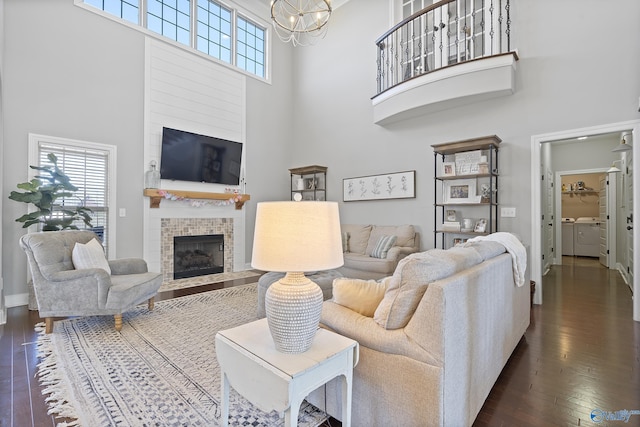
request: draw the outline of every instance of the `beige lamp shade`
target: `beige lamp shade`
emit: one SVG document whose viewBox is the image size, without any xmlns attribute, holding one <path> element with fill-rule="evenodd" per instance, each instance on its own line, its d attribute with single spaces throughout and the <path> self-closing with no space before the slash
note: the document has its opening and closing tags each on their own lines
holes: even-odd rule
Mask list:
<svg viewBox="0 0 640 427">
<path fill-rule="evenodd" d="M 337 268 L 343 265 L 343 259 L 338 204 L 334 202 L 316 201 L 279 201 L 258 203 L 256 217 L 251 267 L 265 271 L 288 272 L 304 272 Z"/>
</svg>

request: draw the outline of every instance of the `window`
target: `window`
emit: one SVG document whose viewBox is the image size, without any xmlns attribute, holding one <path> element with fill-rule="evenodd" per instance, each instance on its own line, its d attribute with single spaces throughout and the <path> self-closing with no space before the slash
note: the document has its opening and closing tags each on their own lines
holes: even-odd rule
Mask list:
<svg viewBox="0 0 640 427">
<path fill-rule="evenodd" d="M 85 3 L 130 22 L 135 24 L 139 24 L 139 8 L 138 4 L 139 0 L 85 0 Z"/>
<path fill-rule="evenodd" d="M 251 22 L 239 16 L 237 19 L 237 45 L 236 64 L 239 68 L 264 78 L 265 69 L 264 56 L 265 38 L 265 29 L 257 26 Z"/>
<path fill-rule="evenodd" d="M 231 51 L 231 31 L 232 11 L 216 3 L 206 0 L 198 0 L 197 17 L 197 49 L 214 57 L 228 63 L 232 62 Z"/>
<path fill-rule="evenodd" d="M 107 254 L 114 256 L 113 235 L 115 218 L 109 207 L 116 198 L 111 189 L 115 189 L 114 175 L 109 172 L 115 170 L 115 147 L 106 145 L 37 135 L 30 135 L 30 164 L 37 164 L 41 166 L 50 165 L 47 157 L 49 153 L 55 154 L 58 160 L 58 167 L 69 176 L 71 183 L 78 188 L 73 197 L 62 199 L 60 206 L 74 206 L 83 205 L 91 209 L 93 231 L 101 238 Z M 79 221 L 76 225 L 81 229 L 87 228 L 83 222 Z"/>
<path fill-rule="evenodd" d="M 155 32 L 180 43 L 190 46 L 190 0 L 147 0 L 147 28 Z"/>
<path fill-rule="evenodd" d="M 134 24 L 143 26 L 153 32 L 196 50 L 260 78 L 266 78 L 266 27 L 258 24 L 253 20 L 239 14 L 237 10 L 225 6 L 214 0 L 75 0 L 76 4 L 93 6 L 90 10 L 98 9 L 106 13 Z M 139 19 L 142 15 L 146 19 Z"/>
<path fill-rule="evenodd" d="M 430 0 L 402 0 L 402 19 L 405 19 L 435 2 Z"/>
</svg>

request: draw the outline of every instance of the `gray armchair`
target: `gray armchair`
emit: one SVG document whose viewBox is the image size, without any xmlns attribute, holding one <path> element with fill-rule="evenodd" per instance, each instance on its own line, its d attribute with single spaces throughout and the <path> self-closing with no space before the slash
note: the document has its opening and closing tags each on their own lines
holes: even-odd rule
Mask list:
<svg viewBox="0 0 640 427">
<path fill-rule="evenodd" d="M 122 327 L 122 313 L 147 300 L 149 309 L 153 309 L 154 297 L 162 283 L 161 274 L 148 272 L 146 263 L 143 259 L 132 258 L 107 261 L 111 270 L 111 276 L 104 269 L 96 268 L 75 270 L 72 261 L 72 250 L 76 243 L 87 243 L 96 236 L 93 232 L 84 230 L 66 230 L 26 234 L 20 238 L 20 245 L 27 255 L 40 317 L 45 318 L 46 333 L 52 333 L 53 317 L 97 315 L 114 315 L 116 331 L 120 331 Z"/>
</svg>

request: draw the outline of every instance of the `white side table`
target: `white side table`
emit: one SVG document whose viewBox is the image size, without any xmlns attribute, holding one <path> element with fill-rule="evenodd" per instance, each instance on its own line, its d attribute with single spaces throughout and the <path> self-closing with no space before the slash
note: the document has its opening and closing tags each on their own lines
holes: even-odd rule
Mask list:
<svg viewBox="0 0 640 427">
<path fill-rule="evenodd" d="M 229 414 L 229 385 L 260 409 L 267 412 L 273 410 L 284 413 L 286 427 L 296 426 L 301 403 L 309 393 L 336 377 L 342 376 L 342 402 L 343 426 L 349 427 L 351 422 L 352 376 L 354 367 L 358 361 L 359 351 L 358 342 L 323 329 L 319 329 L 309 350 L 299 354 L 285 354 L 277 351 L 271 337 L 266 318 L 237 327 L 216 333 L 216 351 L 221 371 L 221 402 L 222 406 L 221 425 L 227 427 Z"/>
</svg>

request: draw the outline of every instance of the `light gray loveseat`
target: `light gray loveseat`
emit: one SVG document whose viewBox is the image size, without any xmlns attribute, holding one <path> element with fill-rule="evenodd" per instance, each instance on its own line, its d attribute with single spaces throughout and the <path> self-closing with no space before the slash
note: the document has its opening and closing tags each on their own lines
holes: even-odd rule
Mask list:
<svg viewBox="0 0 640 427">
<path fill-rule="evenodd" d="M 419 235 L 412 225 L 384 226 L 365 224 L 341 224 L 341 231 L 343 235 L 344 265 L 337 270 L 345 277 L 368 279 L 379 279 L 391 275 L 401 259 L 410 254 L 420 251 L 420 242 Z M 374 249 L 382 236 L 395 236 L 396 240 L 383 259 L 372 256 Z"/>
<path fill-rule="evenodd" d="M 324 301 L 321 326 L 358 341 L 360 345 L 360 360 L 354 370 L 352 416 L 353 426 L 471 426 L 501 371 L 529 325 L 529 286 L 517 286 L 515 282 L 512 256 L 505 252 L 505 247 L 495 242 L 476 242 L 444 251 L 436 249 L 411 255 L 402 260 L 387 284 L 373 317 L 368 317 L 332 301 Z M 326 408 L 330 415 L 340 420 L 340 382 L 334 381 L 312 393 L 307 399 L 320 408 Z M 334 284 L 334 299 L 337 290 Z"/>
</svg>

